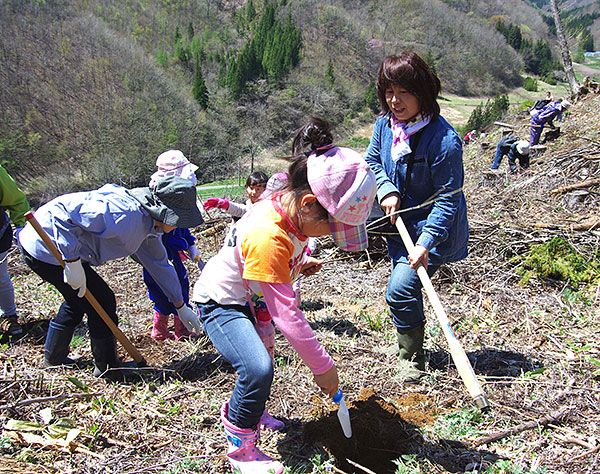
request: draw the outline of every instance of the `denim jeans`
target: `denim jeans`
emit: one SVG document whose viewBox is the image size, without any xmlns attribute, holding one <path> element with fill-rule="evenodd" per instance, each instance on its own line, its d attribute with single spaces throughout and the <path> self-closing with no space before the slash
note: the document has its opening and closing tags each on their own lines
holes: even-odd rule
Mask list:
<svg viewBox="0 0 600 474">
<path fill-rule="evenodd" d="M 36 259 L 22 249 L 23 259 L 28 266 L 45 281 L 53 285 L 65 299 L 52 321 L 74 329 L 82 320 L 85 313 L 88 317 L 88 327 L 90 338 L 97 339 L 104 339 L 112 336 L 112 332 L 86 298 L 79 298 L 77 294 L 78 290 L 73 290 L 68 284 L 63 281 L 63 270 L 61 266 L 49 264 Z M 118 318 L 116 312 L 116 297 L 108 285 L 92 268 L 89 264 L 84 262 L 83 266 L 85 273 L 87 287 L 113 321 L 118 325 Z"/>
<path fill-rule="evenodd" d="M 492 163 L 491 169 L 498 169 L 500 165 L 505 152 L 500 144 L 499 143 L 496 149 L 496 152 L 493 164 Z"/>
<path fill-rule="evenodd" d="M 392 261 L 393 269 L 387 286 L 386 301 L 390 307 L 390 309 L 395 327 L 402 331 L 407 331 L 424 324 L 425 318 L 423 307 L 422 285 L 416 271 L 410 268 L 408 261 Z M 427 272 L 430 277 L 436 272 L 439 267 L 429 264 Z"/>
<path fill-rule="evenodd" d="M 203 327 L 215 347 L 234 368 L 239 375 L 229 402 L 228 418 L 231 423 L 239 428 L 248 428 L 255 430 L 265 408 L 266 402 L 269 396 L 274 373 L 271 359 L 262 341 L 255 330 L 251 315 L 248 307 L 236 305 L 220 305 L 212 301 L 208 303 L 197 305 Z"/>
<path fill-rule="evenodd" d="M 8 271 L 8 264 L 7 260 L 8 250 L 0 253 L 0 316 L 9 316 L 16 315 L 16 308 L 14 296 L 14 290 Z"/>
</svg>

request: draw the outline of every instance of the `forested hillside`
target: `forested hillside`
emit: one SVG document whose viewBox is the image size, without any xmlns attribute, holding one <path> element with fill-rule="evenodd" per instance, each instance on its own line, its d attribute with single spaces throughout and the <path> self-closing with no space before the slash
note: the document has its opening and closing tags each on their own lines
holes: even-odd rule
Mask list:
<svg viewBox="0 0 600 474">
<path fill-rule="evenodd" d="M 335 125 L 338 138 L 351 133 L 358 123 L 371 122 L 376 111 L 372 84 L 381 57 L 411 47 L 421 54 L 439 74 L 445 91 L 463 95 L 496 95 L 523 83 L 524 59 L 495 27 L 498 20 L 519 24 L 524 37 L 536 41 L 547 38 L 548 28 L 535 8 L 518 0 L 508 2 L 417 0 L 342 1 L 286 0 L 219 1 L 215 0 L 13 0 L 0 3 L 0 161 L 26 189 L 34 204 L 63 192 L 94 187 L 109 180 L 129 186 L 144 185 L 153 169 L 156 155 L 169 148 L 179 148 L 200 167 L 198 176 L 201 183 L 232 174 L 241 155 L 245 167 L 265 147 L 283 146 L 292 133 L 311 114 L 324 116 Z"/>
</svg>

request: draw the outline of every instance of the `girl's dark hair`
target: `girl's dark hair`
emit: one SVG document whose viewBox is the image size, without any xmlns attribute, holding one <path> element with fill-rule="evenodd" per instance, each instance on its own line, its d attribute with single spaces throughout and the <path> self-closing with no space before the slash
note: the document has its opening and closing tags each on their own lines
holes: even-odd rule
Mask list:
<svg viewBox="0 0 600 474">
<path fill-rule="evenodd" d="M 326 120 L 316 117 L 311 117 L 308 123 L 299 129 L 294 136 L 292 144 L 292 155 L 306 154 L 308 156 L 309 154 L 326 145 L 332 144 L 333 140 L 331 132 L 331 126 Z"/>
<path fill-rule="evenodd" d="M 397 55 L 386 56 L 383 61 L 378 71 L 376 86 L 381 109 L 381 116 L 390 113 L 385 94 L 387 89 L 392 85 L 400 86 L 419 99 L 422 114 L 431 116 L 433 120 L 441 113 L 437 98 L 441 90 L 440 80 L 423 59 L 412 51 L 405 51 Z"/>
<path fill-rule="evenodd" d="M 247 179 L 245 185 L 246 187 L 250 186 L 254 186 L 260 184 L 266 184 L 269 178 L 265 173 L 261 171 L 257 171 L 250 174 Z"/>
<path fill-rule="evenodd" d="M 308 156 L 315 151 L 318 156 L 327 150 L 317 150 L 318 148 L 333 144 L 333 138 L 331 132 L 331 126 L 326 120 L 315 117 L 311 117 L 308 123 L 299 129 L 295 135 L 292 144 L 292 157 L 288 158 L 291 163 L 288 170 L 288 183 L 285 191 L 292 191 L 297 198 L 306 192 L 312 192 L 307 177 L 307 164 Z M 328 211 L 317 201 L 320 208 L 320 218 L 324 220 L 328 219 Z"/>
</svg>

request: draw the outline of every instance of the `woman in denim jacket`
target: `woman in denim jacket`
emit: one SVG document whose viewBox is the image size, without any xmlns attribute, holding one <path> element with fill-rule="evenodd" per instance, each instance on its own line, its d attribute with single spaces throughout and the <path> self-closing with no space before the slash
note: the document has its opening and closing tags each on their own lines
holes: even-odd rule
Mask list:
<svg viewBox="0 0 600 474">
<path fill-rule="evenodd" d="M 464 176 L 461 138 L 440 114 L 437 97 L 441 89 L 440 81 L 426 63 L 414 52 L 406 51 L 397 56 L 389 56 L 384 59 L 378 71 L 377 88 L 381 108 L 365 158 L 376 176 L 378 202 L 393 225 L 400 215 L 415 243 L 415 251 L 409 255 L 398 234 L 386 236 L 389 254 L 392 261 L 392 271 L 385 296 L 397 330 L 402 379 L 409 383 L 417 383 L 425 368 L 423 345 L 425 320 L 420 282 L 415 269 L 422 264 L 431 276 L 442 264 L 461 260 L 467 256 L 468 227 L 466 203 L 462 189 Z"/>
</svg>

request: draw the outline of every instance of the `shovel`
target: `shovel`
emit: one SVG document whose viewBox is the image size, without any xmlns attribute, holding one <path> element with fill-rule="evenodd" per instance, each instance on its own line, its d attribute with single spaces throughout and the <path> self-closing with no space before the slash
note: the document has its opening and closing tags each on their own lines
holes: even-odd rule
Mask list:
<svg viewBox="0 0 600 474">
<path fill-rule="evenodd" d="M 141 354 L 131 343 L 126 336 L 113 321 L 100 304 L 87 288 L 84 296 L 86 299 L 96 311 L 110 329 L 116 338 L 139 366 L 142 367 L 147 365 L 145 360 Z M 47 247 L 55 258 L 64 269 L 65 266 L 64 260 L 57 247 L 36 219 L 31 211 L 25 213 L 25 217 L 36 231 Z"/>
</svg>

